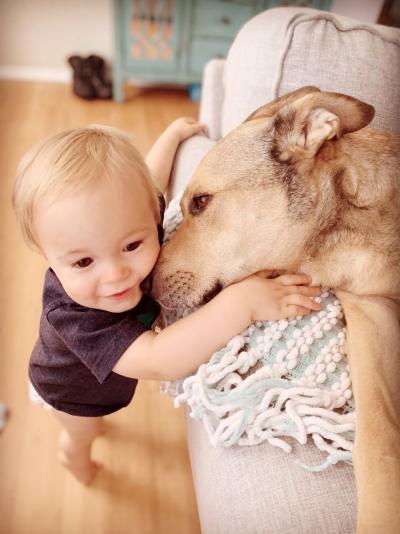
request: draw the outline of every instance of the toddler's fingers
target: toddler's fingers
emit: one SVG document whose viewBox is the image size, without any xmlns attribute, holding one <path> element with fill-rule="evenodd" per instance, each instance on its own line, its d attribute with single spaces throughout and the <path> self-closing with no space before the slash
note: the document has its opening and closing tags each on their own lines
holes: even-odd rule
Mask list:
<svg viewBox="0 0 400 534">
<path fill-rule="evenodd" d="M 186 124 L 195 126 L 199 125 L 203 124 L 201 125 L 205 126 L 205 124 L 192 117 L 181 117 L 183 118 L 177 120 L 183 120 Z"/>
<path fill-rule="evenodd" d="M 284 290 L 287 295 L 292 294 L 298 294 L 296 293 L 309 297 L 315 297 L 321 295 L 322 291 L 320 287 L 308 286 L 300 285 L 298 286 L 285 286 Z"/>
<path fill-rule="evenodd" d="M 307 315 L 311 310 L 307 308 L 300 306 L 290 304 L 284 310 L 283 309 L 285 318 L 289 318 L 294 317 Z"/>
<path fill-rule="evenodd" d="M 264 278 L 270 278 L 274 271 L 272 270 L 260 270 L 262 271 L 258 271 L 253 275 L 258 276 Z"/>
<path fill-rule="evenodd" d="M 312 280 L 308 275 L 302 274 L 285 274 L 280 276 L 275 279 L 277 281 L 283 285 L 287 286 L 294 285 L 306 285 L 310 284 Z"/>
<path fill-rule="evenodd" d="M 197 133 L 204 130 L 206 126 L 204 123 L 199 123 L 195 122 L 197 123 L 191 125 L 195 133 Z"/>
<path fill-rule="evenodd" d="M 186 116 L 182 116 L 178 118 L 173 122 L 183 122 L 189 124 L 191 124 L 198 121 L 192 117 Z"/>
<path fill-rule="evenodd" d="M 293 305 L 305 308 L 309 310 L 319 311 L 321 307 L 320 304 L 308 297 L 299 293 L 294 293 L 285 297 L 283 300 L 284 305 L 288 306 L 289 305 Z"/>
</svg>

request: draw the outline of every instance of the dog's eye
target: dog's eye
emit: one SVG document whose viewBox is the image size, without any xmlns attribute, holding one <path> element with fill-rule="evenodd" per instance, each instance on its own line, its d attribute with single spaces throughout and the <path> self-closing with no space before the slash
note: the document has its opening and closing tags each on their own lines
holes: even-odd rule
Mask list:
<svg viewBox="0 0 400 534">
<path fill-rule="evenodd" d="M 205 208 L 209 202 L 211 200 L 212 196 L 208 194 L 198 194 L 200 195 L 195 195 L 191 200 L 189 208 L 191 214 L 197 214 L 202 212 Z"/>
</svg>

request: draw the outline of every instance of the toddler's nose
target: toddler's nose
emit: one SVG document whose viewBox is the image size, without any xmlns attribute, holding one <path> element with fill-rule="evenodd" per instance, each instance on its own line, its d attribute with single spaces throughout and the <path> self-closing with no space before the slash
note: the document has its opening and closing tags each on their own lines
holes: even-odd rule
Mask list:
<svg viewBox="0 0 400 534">
<path fill-rule="evenodd" d="M 123 262 L 113 261 L 108 264 L 103 276 L 103 278 L 105 283 L 115 283 L 123 280 L 127 278 L 130 274 L 130 269 L 128 265 Z"/>
</svg>

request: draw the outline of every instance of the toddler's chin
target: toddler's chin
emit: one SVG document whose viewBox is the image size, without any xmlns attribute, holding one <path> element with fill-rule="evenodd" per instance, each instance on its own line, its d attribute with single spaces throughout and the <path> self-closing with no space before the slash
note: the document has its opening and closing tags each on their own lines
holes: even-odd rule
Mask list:
<svg viewBox="0 0 400 534">
<path fill-rule="evenodd" d="M 143 293 L 142 289 L 138 286 L 134 291 L 132 295 L 132 299 L 127 309 L 131 309 L 139 304 L 140 301 L 143 295 Z"/>
</svg>

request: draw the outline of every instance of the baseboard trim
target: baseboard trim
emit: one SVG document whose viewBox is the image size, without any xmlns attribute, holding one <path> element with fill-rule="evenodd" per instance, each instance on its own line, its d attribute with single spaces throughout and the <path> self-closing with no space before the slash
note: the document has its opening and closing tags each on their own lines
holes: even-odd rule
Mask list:
<svg viewBox="0 0 400 534">
<path fill-rule="evenodd" d="M 63 68 L 57 69 L 37 67 L 17 66 L 0 66 L 0 79 L 7 80 L 34 81 L 56 82 L 63 83 L 70 83 L 72 78 L 72 72 L 67 68 Z"/>
</svg>

